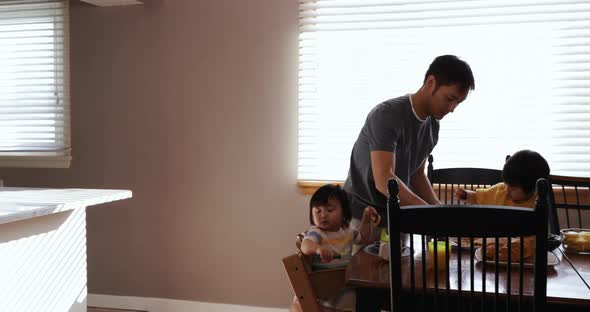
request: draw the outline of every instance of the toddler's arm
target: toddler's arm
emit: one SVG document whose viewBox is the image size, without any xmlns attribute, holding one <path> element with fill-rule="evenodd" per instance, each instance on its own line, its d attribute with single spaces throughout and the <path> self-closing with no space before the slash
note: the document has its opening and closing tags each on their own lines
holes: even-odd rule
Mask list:
<svg viewBox="0 0 590 312">
<path fill-rule="evenodd" d="M 476 196 L 474 191 L 466 190 L 465 190 L 462 188 L 458 188 L 455 192 L 455 196 L 465 201 L 465 203 L 470 204 L 475 204 L 476 202 Z"/>
<path fill-rule="evenodd" d="M 310 239 L 304 239 L 301 245 L 301 251 L 306 255 L 319 255 L 323 263 L 324 262 L 329 262 L 331 261 L 333 257 L 333 253 L 331 249 L 327 248 L 322 248 L 319 244 L 314 241 Z"/>
<path fill-rule="evenodd" d="M 368 244 L 371 237 L 373 225 L 373 220 L 380 220 L 379 215 L 375 209 L 375 208 L 369 206 L 365 208 L 361 221 L 359 228 L 360 239 L 358 243 L 361 244 Z"/>
<path fill-rule="evenodd" d="M 301 251 L 306 255 L 312 255 L 316 254 L 316 251 L 319 246 L 317 243 L 309 239 L 304 239 L 301 245 Z"/>
</svg>

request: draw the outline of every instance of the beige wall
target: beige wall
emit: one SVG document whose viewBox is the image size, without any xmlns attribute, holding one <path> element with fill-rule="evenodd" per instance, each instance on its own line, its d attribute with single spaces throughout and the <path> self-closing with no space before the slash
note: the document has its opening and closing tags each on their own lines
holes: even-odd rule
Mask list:
<svg viewBox="0 0 590 312">
<path fill-rule="evenodd" d="M 279 260 L 294 250 L 294 235 L 306 227 L 307 197 L 299 194 L 296 186 L 297 96 L 297 0 L 150 0 L 145 5 L 120 8 L 99 8 L 78 4 L 72 6 L 71 17 L 73 161 L 70 169 L 0 169 L 0 175 L 8 186 L 119 188 L 134 190 L 134 199 L 90 208 L 88 214 L 88 264 L 90 293 L 169 298 L 266 306 L 287 306 L 291 298 L 291 290 Z"/>
</svg>

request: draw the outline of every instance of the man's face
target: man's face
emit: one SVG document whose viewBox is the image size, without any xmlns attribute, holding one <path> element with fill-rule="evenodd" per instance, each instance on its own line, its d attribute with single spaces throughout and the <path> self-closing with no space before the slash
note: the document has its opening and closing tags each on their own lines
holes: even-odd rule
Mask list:
<svg viewBox="0 0 590 312">
<path fill-rule="evenodd" d="M 452 113 L 459 104 L 464 101 L 467 96 L 468 91 L 462 92 L 458 87 L 458 85 L 442 85 L 436 88 L 436 83 L 437 82 L 433 81 L 431 94 L 430 109 L 430 115 L 434 117 L 439 120 L 443 119 L 448 113 Z"/>
</svg>

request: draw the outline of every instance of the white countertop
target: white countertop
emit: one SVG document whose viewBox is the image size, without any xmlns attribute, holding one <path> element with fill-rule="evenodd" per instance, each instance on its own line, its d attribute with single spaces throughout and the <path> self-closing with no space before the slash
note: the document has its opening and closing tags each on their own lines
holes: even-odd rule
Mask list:
<svg viewBox="0 0 590 312">
<path fill-rule="evenodd" d="M 132 197 L 132 192 L 128 190 L 88 189 L 61 189 L 29 188 L 0 187 L 0 224 L 26 219 L 49 214 L 56 213 L 119 200 L 130 198 Z"/>
</svg>

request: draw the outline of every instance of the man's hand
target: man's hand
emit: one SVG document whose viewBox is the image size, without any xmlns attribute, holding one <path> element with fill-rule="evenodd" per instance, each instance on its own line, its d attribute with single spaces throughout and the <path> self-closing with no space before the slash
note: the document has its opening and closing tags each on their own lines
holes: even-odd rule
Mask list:
<svg viewBox="0 0 590 312">
<path fill-rule="evenodd" d="M 425 169 L 426 159 L 425 159 L 420 166 L 416 171 L 411 178 L 410 186 L 412 190 L 418 196 L 426 202 L 426 203 L 436 205 L 441 205 L 442 203 L 439 199 L 434 192 L 432 185 L 430 181 L 425 173 Z"/>
<path fill-rule="evenodd" d="M 394 178 L 398 181 L 400 205 L 404 206 L 409 205 L 425 205 L 428 203 L 418 196 L 408 188 L 409 187 L 395 175 L 395 154 L 390 152 L 380 151 L 371 151 L 371 157 L 372 171 L 376 189 L 387 198 L 389 197 L 387 185 L 389 179 Z"/>
</svg>

